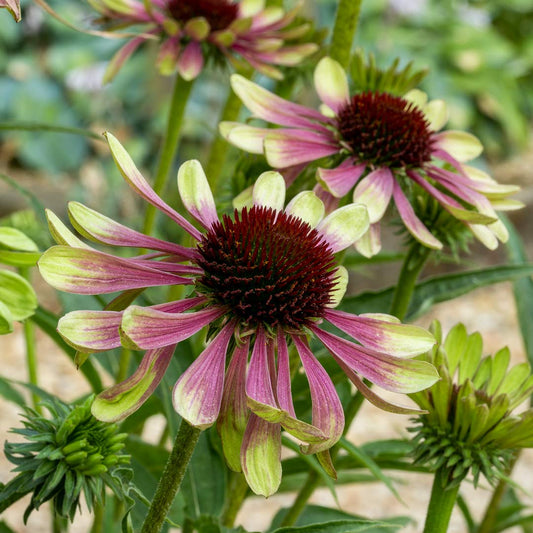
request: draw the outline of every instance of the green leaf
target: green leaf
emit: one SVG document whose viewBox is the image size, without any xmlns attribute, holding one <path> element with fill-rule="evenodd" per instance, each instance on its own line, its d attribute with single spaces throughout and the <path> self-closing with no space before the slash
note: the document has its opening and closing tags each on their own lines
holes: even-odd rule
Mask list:
<svg viewBox="0 0 533 533">
<path fill-rule="evenodd" d="M 23 320 L 33 315 L 37 305 L 37 297 L 32 287 L 26 280 L 16 273 L 9 271 L 0 271 L 0 301 L 6 305 L 11 313 L 13 320 Z"/>
<path fill-rule="evenodd" d="M 514 281 L 513 286 L 514 295 L 520 329 L 529 363 L 533 368 L 533 324 L 530 317 L 533 316 L 533 281 L 529 276 L 524 278 Z M 518 264 L 526 262 L 527 258 L 523 241 L 513 225 L 506 216 L 500 216 L 505 225 L 509 233 L 509 239 L 506 245 L 509 261 L 513 264 Z"/>
<path fill-rule="evenodd" d="M 505 281 L 515 281 L 533 274 L 533 266 L 529 264 L 519 264 L 515 265 L 504 265 L 483 269 L 443 275 L 434 277 L 419 283 L 416 287 L 405 320 L 411 320 L 430 309 L 435 304 L 456 298 L 480 287 L 486 286 Z M 356 314 L 374 312 L 387 312 L 391 305 L 395 287 L 390 287 L 380 291 L 365 292 L 351 297 L 344 298 L 338 309 Z"/>
<path fill-rule="evenodd" d="M 300 526 L 282 527 L 275 530 L 271 533 L 361 533 L 365 532 L 380 533 L 388 533 L 401 530 L 410 520 L 402 516 L 397 518 L 383 520 L 357 519 L 353 519 L 337 520 Z"/>
<path fill-rule="evenodd" d="M 26 406 L 26 402 L 22 394 L 19 393 L 11 384 L 8 379 L 4 378 L 0 376 L 0 395 L 7 400 L 16 404 L 22 407 Z"/>
<path fill-rule="evenodd" d="M 26 121 L 12 121 L 8 122 L 0 122 L 0 131 L 3 130 L 28 131 L 40 132 L 44 131 L 58 133 L 66 133 L 83 136 L 104 142 L 105 141 L 102 135 L 85 129 L 73 127 L 59 126 L 54 124 Z"/>
<path fill-rule="evenodd" d="M 37 252 L 16 252 L 12 251 L 0 250 L 0 263 L 13 266 L 20 267 L 26 267 L 35 266 L 41 255 L 41 253 Z"/>
<path fill-rule="evenodd" d="M 1 522 L 0 520 L 0 533 L 16 533 L 15 531 L 8 526 L 6 522 L 2 520 Z"/>
<path fill-rule="evenodd" d="M 12 314 L 9 308 L 5 304 L 0 301 L 0 335 L 8 334 L 13 331 L 13 319 Z"/>
</svg>

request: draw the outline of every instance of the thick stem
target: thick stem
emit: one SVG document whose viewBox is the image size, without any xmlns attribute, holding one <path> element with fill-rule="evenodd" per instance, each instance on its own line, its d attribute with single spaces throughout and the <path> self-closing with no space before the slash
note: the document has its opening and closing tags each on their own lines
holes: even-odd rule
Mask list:
<svg viewBox="0 0 533 533">
<path fill-rule="evenodd" d="M 459 491 L 459 484 L 451 488 L 447 486 L 446 472 L 440 469 L 435 474 L 430 500 L 427 512 L 425 525 L 423 533 L 447 533 L 448 526 L 453 508 Z"/>
<path fill-rule="evenodd" d="M 28 379 L 31 384 L 38 387 L 38 379 L 37 362 L 35 338 L 35 330 L 34 325 L 30 318 L 27 318 L 23 323 L 24 336 L 26 349 L 26 363 L 28 371 Z M 32 392 L 32 404 L 36 412 L 42 415 L 42 410 L 39 404 L 39 396 Z M 20 268 L 19 271 L 22 277 L 23 277 L 30 283 L 30 272 L 28 268 Z"/>
<path fill-rule="evenodd" d="M 163 525 L 165 519 L 183 479 L 185 472 L 201 433 L 201 430 L 190 425 L 184 420 L 182 420 L 174 445 L 166 464 L 162 477 L 161 477 L 149 510 L 145 518 L 142 528 L 142 533 L 159 533 Z"/>
<path fill-rule="evenodd" d="M 167 122 L 167 126 L 162 148 L 160 153 L 153 186 L 154 191 L 158 194 L 163 193 L 167 180 L 176 152 L 186 105 L 193 85 L 194 81 L 185 81 L 180 76 L 176 76 Z M 153 205 L 149 204 L 146 209 L 144 225 L 144 233 L 149 235 L 153 229 L 157 210 Z"/>
<path fill-rule="evenodd" d="M 229 486 L 228 495 L 221 517 L 222 525 L 226 527 L 233 527 L 237 515 L 244 501 L 249 490 L 249 488 L 243 473 L 231 472 L 231 476 Z"/>
<path fill-rule="evenodd" d="M 416 242 L 412 246 L 404 260 L 404 261 L 396 287 L 390 311 L 391 314 L 402 320 L 403 320 L 408 310 L 417 279 L 423 267 L 431 253 L 430 249 Z"/>
<path fill-rule="evenodd" d="M 349 64 L 352 44 L 356 30 L 360 12 L 362 0 L 340 0 L 336 15 L 335 24 L 333 30 L 329 56 L 341 64 L 343 68 L 347 68 Z"/>
<path fill-rule="evenodd" d="M 93 512 L 93 524 L 90 533 L 104 533 L 104 506 L 98 503 L 94 505 Z"/>
</svg>

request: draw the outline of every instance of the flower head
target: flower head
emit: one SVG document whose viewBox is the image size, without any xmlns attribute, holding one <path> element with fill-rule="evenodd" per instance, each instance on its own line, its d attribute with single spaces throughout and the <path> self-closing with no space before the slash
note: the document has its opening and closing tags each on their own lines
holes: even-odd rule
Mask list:
<svg viewBox="0 0 533 533">
<path fill-rule="evenodd" d="M 44 503 L 52 499 L 55 513 L 72 521 L 80 504 L 82 493 L 90 510 L 97 503 L 103 503 L 106 486 L 112 489 L 118 499 L 125 501 L 131 485 L 125 480 L 133 475 L 128 466 L 131 457 L 122 452 L 127 434 L 117 432 L 118 427 L 101 422 L 93 417 L 90 410 L 93 396 L 79 405 L 69 406 L 56 399 L 41 404 L 50 412 L 51 417 L 45 417 L 28 408 L 25 415 L 24 429 L 13 429 L 12 432 L 23 436 L 26 442 L 5 443 L 5 455 L 15 465 L 18 475 L 0 489 L 0 499 L 33 494 L 24 516 L 25 523 L 32 511 L 37 509 Z"/>
<path fill-rule="evenodd" d="M 249 152 L 264 153 L 270 166 L 280 169 L 291 167 L 301 170 L 311 162 L 320 160 L 326 166 L 318 168 L 317 177 L 320 184 L 332 197 L 341 198 L 353 190 L 353 201 L 368 206 L 371 228 L 356 245 L 360 252 L 370 257 L 380 249 L 379 224 L 392 198 L 403 223 L 414 238 L 430 248 L 440 249 L 443 245 L 428 229 L 416 214 L 409 199 L 421 193 L 434 197 L 439 204 L 455 218 L 465 223 L 484 244 L 493 250 L 497 245 L 497 239 L 505 241 L 508 235 L 495 211 L 522 207 L 506 197 L 519 187 L 499 184 L 482 171 L 463 164 L 481 154 L 482 146 L 472 134 L 456 131 L 439 132 L 447 120 L 446 106 L 442 100 L 428 101 L 425 93 L 415 89 L 402 96 L 376 91 L 367 91 L 350 95 L 346 74 L 338 62 L 326 57 L 320 61 L 315 70 L 315 86 L 322 103 L 320 112 L 282 99 L 239 75 L 232 76 L 232 87 L 254 116 L 284 127 L 276 130 L 233 123 L 222 123 L 219 128 L 227 140 Z"/>
<path fill-rule="evenodd" d="M 123 259 L 89 248 L 49 213 L 52 232 L 61 245 L 47 250 L 38 263 L 43 276 L 53 287 L 70 292 L 93 294 L 135 290 L 154 285 L 190 285 L 192 290 L 187 298 L 146 308 L 133 304 L 124 311 L 74 311 L 61 319 L 58 329 L 65 339 L 79 350 L 89 352 L 109 349 L 121 345 L 147 351 L 135 375 L 103 392 L 92 405 L 96 418 L 112 421 L 123 418 L 139 407 L 159 383 L 179 342 L 208 327 L 210 342 L 175 384 L 173 395 L 175 410 L 192 425 L 204 429 L 217 422 L 228 464 L 235 470 L 243 470 L 253 491 L 267 495 L 275 491 L 280 481 L 280 427 L 303 442 L 303 453 L 317 453 L 322 463 L 333 473 L 327 450 L 340 438 L 344 424 L 342 407 L 332 381 L 309 347 L 309 337 L 314 337 L 322 343 L 356 386 L 375 403 L 397 412 L 413 412 L 383 401 L 361 381 L 363 377 L 389 390 L 403 393 L 417 391 L 432 384 L 438 377 L 430 364 L 409 359 L 430 349 L 435 339 L 422 328 L 402 324 L 389 315 L 353 315 L 333 309 L 343 296 L 347 282 L 347 271 L 336 264 L 335 253 L 348 247 L 368 229 L 367 208 L 354 204 L 337 209 L 325 217 L 323 204 L 312 191 L 301 192 L 285 206 L 285 181 L 278 172 L 264 172 L 255 183 L 250 204 L 220 218 L 205 175 L 199 162 L 190 160 L 179 167 L 178 186 L 183 205 L 202 227 L 199 231 L 154 193 L 117 140 L 108 134 L 109 146 L 124 177 L 136 192 L 170 217 L 197 242 L 190 248 L 152 238 L 123 226 L 76 202 L 69 205 L 70 220 L 82 235 L 105 244 L 140 247 L 155 250 L 152 254 Z M 299 419 L 294 410 L 291 392 L 290 351 L 300 361 L 309 383 L 312 417 L 310 423 Z M 324 330 L 323 324 L 328 322 L 359 342 L 347 340 Z"/>
<path fill-rule="evenodd" d="M 21 20 L 20 0 L 0 0 L 0 8 L 6 8 L 11 14 L 17 23 Z"/>
<path fill-rule="evenodd" d="M 437 321 L 433 327 L 438 343 L 427 355 L 426 360 L 437 366 L 441 380 L 427 390 L 409 396 L 427 413 L 417 417 L 417 425 L 410 430 L 415 432 L 415 454 L 417 462 L 429 464 L 434 469 L 440 468 L 446 471 L 446 480 L 450 486 L 460 483 L 471 470 L 476 485 L 481 472 L 492 484 L 505 474 L 514 450 L 525 447 L 533 447 L 533 408 L 519 413 L 512 412 L 533 393 L 533 377 L 528 363 L 519 364 L 508 370 L 510 355 L 508 348 L 503 348 L 492 356 L 482 357 L 483 343 L 479 333 L 468 335 L 463 324 L 456 325 L 443 340 L 440 325 Z"/>
<path fill-rule="evenodd" d="M 180 76 L 187 80 L 195 79 L 201 72 L 206 58 L 225 59 L 236 65 L 251 65 L 255 70 L 275 78 L 282 78 L 281 72 L 274 65 L 294 66 L 319 48 L 313 43 L 286 45 L 285 41 L 302 37 L 309 29 L 309 24 L 292 24 L 298 12 L 298 7 L 285 13 L 281 7 L 264 7 L 264 1 L 244 0 L 237 2 L 230 0 L 149 0 L 144 2 L 135 0 L 89 0 L 90 4 L 102 15 L 101 21 L 113 28 L 134 25 L 142 25 L 144 32 L 131 40 L 119 50 L 113 59 L 106 75 L 106 79 L 113 77 L 128 57 L 147 39 L 156 38 L 162 40 L 157 61 L 159 69 L 163 74 L 172 74 L 177 70 Z"/>
</svg>

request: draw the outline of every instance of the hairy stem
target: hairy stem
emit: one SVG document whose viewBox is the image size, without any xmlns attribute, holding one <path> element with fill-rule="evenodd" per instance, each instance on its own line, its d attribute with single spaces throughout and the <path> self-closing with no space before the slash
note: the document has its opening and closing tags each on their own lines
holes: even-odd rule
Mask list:
<svg viewBox="0 0 533 533">
<path fill-rule="evenodd" d="M 142 528 L 142 533 L 159 533 L 177 492 L 180 486 L 200 435 L 201 430 L 190 425 L 184 420 L 182 420 L 174 445 L 166 464 L 162 477 L 161 477 L 149 510 L 145 518 Z"/>
<path fill-rule="evenodd" d="M 362 0 L 340 0 L 337 10 L 330 48 L 329 56 L 337 61 L 346 69 L 349 65 L 351 49 L 356 30 L 361 8 Z"/>
</svg>

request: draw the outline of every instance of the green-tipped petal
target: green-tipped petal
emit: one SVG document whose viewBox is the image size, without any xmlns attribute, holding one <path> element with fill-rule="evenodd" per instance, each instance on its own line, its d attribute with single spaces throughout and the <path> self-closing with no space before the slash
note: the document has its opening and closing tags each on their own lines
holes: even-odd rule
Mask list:
<svg viewBox="0 0 533 533">
<path fill-rule="evenodd" d="M 286 187 L 283 177 L 279 172 L 273 171 L 268 171 L 261 174 L 258 178 L 253 188 L 253 199 L 254 205 L 268 207 L 280 211 L 283 209 L 285 201 Z"/>
<path fill-rule="evenodd" d="M 337 112 L 349 101 L 349 93 L 348 82 L 345 71 L 339 63 L 333 59 L 325 56 L 318 64 L 314 73 L 314 82 L 316 90 L 320 98 L 328 107 Z"/>
<path fill-rule="evenodd" d="M 15 228 L 9 227 L 0 227 L 0 248 L 6 248 L 10 250 L 31 252 L 38 251 L 37 245 L 21 231 Z"/>
<path fill-rule="evenodd" d="M 323 203 L 313 191 L 302 191 L 293 198 L 286 207 L 285 211 L 290 214 L 303 220 L 309 224 L 313 228 L 315 228 L 323 218 L 325 213 L 325 208 Z"/>
<path fill-rule="evenodd" d="M 247 152 L 257 154 L 262 154 L 264 138 L 269 131 L 268 129 L 250 126 L 232 122 L 221 122 L 219 125 L 220 134 L 229 142 L 235 146 Z"/>
<path fill-rule="evenodd" d="M 408 101 L 412 103 L 418 107 L 422 109 L 427 105 L 428 98 L 426 93 L 418 89 L 413 89 L 405 94 L 403 98 Z"/>
<path fill-rule="evenodd" d="M 431 100 L 424 108 L 424 113 L 429 123 L 430 128 L 434 131 L 438 131 L 447 123 L 448 119 L 448 112 L 446 104 L 443 100 Z"/>
<path fill-rule="evenodd" d="M 458 161 L 463 162 L 469 161 L 479 156 L 483 152 L 483 147 L 479 140 L 473 135 L 466 132 L 449 130 L 442 133 L 438 134 L 438 145 Z"/>
<path fill-rule="evenodd" d="M 334 211 L 323 220 L 317 227 L 318 230 L 329 244 L 333 252 L 337 252 L 346 248 L 362 237 L 369 227 L 369 218 L 367 208 L 362 205 L 352 204 L 340 208 Z"/>
<path fill-rule="evenodd" d="M 90 250 L 92 249 L 91 247 L 82 241 L 68 229 L 58 217 L 51 210 L 47 209 L 45 211 L 48 223 L 49 230 L 55 242 L 59 245 L 63 245 L 78 248 L 82 248 Z"/>
<path fill-rule="evenodd" d="M 342 300 L 345 294 L 347 287 L 349 279 L 348 271 L 344 266 L 338 266 L 334 275 L 336 284 L 333 290 L 330 294 L 330 301 L 327 307 L 334 308 L 338 306 Z"/>
</svg>

